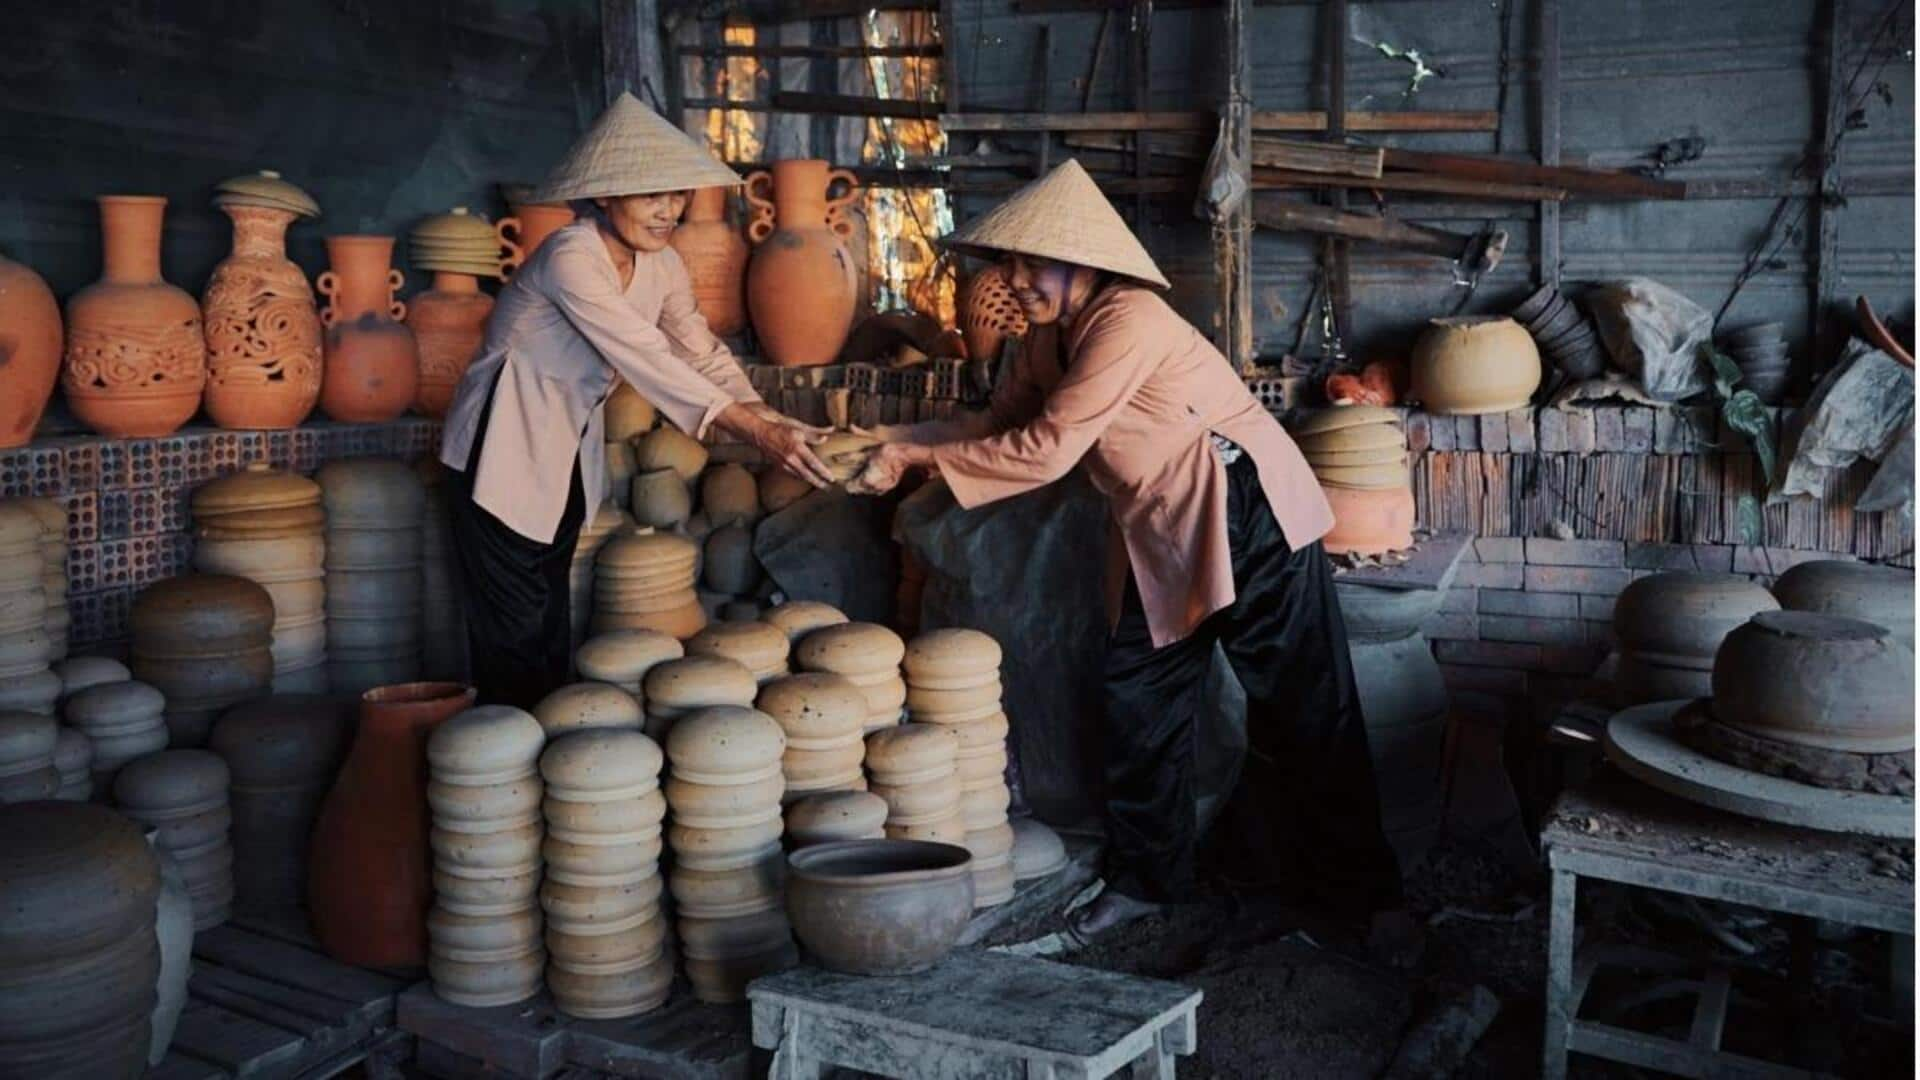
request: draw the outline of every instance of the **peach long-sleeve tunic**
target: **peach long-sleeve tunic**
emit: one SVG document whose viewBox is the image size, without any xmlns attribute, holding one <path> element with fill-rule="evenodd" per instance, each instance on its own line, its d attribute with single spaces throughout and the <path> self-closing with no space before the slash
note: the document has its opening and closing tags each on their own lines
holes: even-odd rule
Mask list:
<svg viewBox="0 0 1920 1080">
<path fill-rule="evenodd" d="M 1108 616 L 1116 619 L 1129 565 L 1137 582 L 1153 643 L 1160 648 L 1190 635 L 1205 618 L 1235 601 L 1226 523 L 1226 471 L 1211 446 L 1210 432 L 1231 440 L 1252 457 L 1274 516 L 1291 548 L 1298 549 L 1319 539 L 1332 527 L 1332 512 L 1301 452 L 1214 346 L 1153 291 L 1118 283 L 1094 297 L 1065 334 L 1065 359 L 1037 330 L 1017 367 L 997 388 L 992 405 L 997 435 L 934 446 L 933 459 L 961 506 L 969 508 L 1022 493 L 1058 479 L 1084 458 L 1094 486 L 1108 497 L 1119 543 L 1110 544 L 1107 583 Z"/>
<path fill-rule="evenodd" d="M 478 354 L 457 387 L 445 423 L 441 462 L 464 470 L 491 391 L 492 411 L 473 479 L 473 500 L 517 533 L 539 542 L 551 542 L 564 512 L 577 455 L 589 514 L 606 499 L 603 403 L 620 379 L 627 381 L 677 427 L 699 439 L 728 404 L 759 402 L 741 367 L 698 312 L 686 267 L 676 251 L 636 252 L 633 277 L 625 289 L 592 220 L 582 220 L 552 233 L 499 295 Z"/>
</svg>

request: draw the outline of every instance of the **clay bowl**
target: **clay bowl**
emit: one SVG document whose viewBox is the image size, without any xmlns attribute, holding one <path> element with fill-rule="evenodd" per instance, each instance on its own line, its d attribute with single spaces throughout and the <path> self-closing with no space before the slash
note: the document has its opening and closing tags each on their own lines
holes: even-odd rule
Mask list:
<svg viewBox="0 0 1920 1080">
<path fill-rule="evenodd" d="M 1739 366 L 1745 367 L 1750 365 L 1778 363 L 1787 360 L 1789 353 L 1789 344 L 1782 341 L 1771 345 L 1744 347 L 1729 350 L 1729 354 Z"/>
<path fill-rule="evenodd" d="M 1563 298 L 1563 302 L 1530 327 L 1535 339 L 1544 343 L 1554 340 L 1576 328 L 1585 319 L 1577 306 Z"/>
<path fill-rule="evenodd" d="M 1511 317 L 1523 323 L 1528 323 L 1545 312 L 1554 301 L 1560 299 L 1561 295 L 1552 284 L 1545 284 L 1521 302 L 1511 313 Z"/>
<path fill-rule="evenodd" d="M 1770 321 L 1748 324 L 1729 331 L 1722 335 L 1721 340 L 1730 349 L 1739 349 L 1751 346 L 1762 345 L 1782 340 L 1785 328 L 1783 323 Z"/>
<path fill-rule="evenodd" d="M 1779 403 L 1784 397 L 1790 381 L 1790 372 L 1784 367 L 1777 370 L 1761 372 L 1743 370 L 1742 387 L 1754 393 L 1764 405 L 1773 405 Z"/>
<path fill-rule="evenodd" d="M 1727 634 L 1715 657 L 1712 678 L 1715 714 L 1730 726 L 1789 743 L 1859 753 L 1894 753 L 1911 750 L 1915 743 L 1914 653 L 1883 627 L 1853 618 L 1798 611 L 1764 611 Z"/>
<path fill-rule="evenodd" d="M 1617 598 L 1613 616 L 1614 632 L 1623 649 L 1650 654 L 1668 654 L 1684 657 L 1706 658 L 1713 657 L 1725 635 L 1758 613 L 1778 609 L 1778 601 L 1763 587 L 1739 575 L 1700 572 L 1660 573 L 1632 582 Z"/>
<path fill-rule="evenodd" d="M 1784 608 L 1857 618 L 1889 629 L 1895 638 L 1912 647 L 1914 641 L 1915 575 L 1913 570 L 1840 560 L 1814 560 L 1795 565 L 1779 577 L 1771 590 Z"/>
<path fill-rule="evenodd" d="M 1553 354 L 1552 359 L 1556 366 L 1570 377 L 1583 379 L 1595 377 L 1605 368 L 1605 353 L 1596 339 L 1590 339 L 1586 344 Z"/>
<path fill-rule="evenodd" d="M 853 974 L 882 976 L 910 974 L 930 969 L 949 952 L 968 923 L 975 904 L 970 852 L 956 845 L 890 840 L 854 840 L 813 845 L 788 855 L 787 910 L 795 934 L 815 960 L 829 969 Z"/>
</svg>

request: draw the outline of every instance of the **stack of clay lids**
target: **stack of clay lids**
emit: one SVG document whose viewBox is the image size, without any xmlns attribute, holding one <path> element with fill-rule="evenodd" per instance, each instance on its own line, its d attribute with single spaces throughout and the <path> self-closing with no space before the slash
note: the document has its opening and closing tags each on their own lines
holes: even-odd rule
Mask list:
<svg viewBox="0 0 1920 1080">
<path fill-rule="evenodd" d="M 451 1003 L 479 1007 L 503 1005 L 530 997 L 541 988 L 546 959 L 537 891 L 544 835 L 542 810 L 543 786 L 538 765 L 547 736 L 533 716 L 516 708 L 494 705 L 464 710 L 436 726 L 427 740 L 430 779 L 426 796 L 434 819 L 430 839 L 436 884 L 435 903 L 427 915 L 428 969 L 434 992 Z"/>
<path fill-rule="evenodd" d="M 867 791 L 843 790 L 808 794 L 789 804 L 784 814 L 786 833 L 789 843 L 795 849 L 817 844 L 848 840 L 885 838 L 884 826 L 889 809 L 884 799 Z"/>
<path fill-rule="evenodd" d="M 204 484 L 193 492 L 191 506 L 195 525 L 194 568 L 204 573 L 235 575 L 259 583 L 271 596 L 275 612 L 273 627 L 273 687 L 276 693 L 322 693 L 327 689 L 326 652 L 325 518 L 319 485 L 306 478 L 253 462 L 241 472 Z"/>
<path fill-rule="evenodd" d="M 68 801 L 87 801 L 91 796 L 93 789 L 91 770 L 92 752 L 91 744 L 85 735 L 75 728 L 62 726 L 59 730 L 53 757 L 53 764 L 60 777 L 60 786 L 53 798 Z"/>
<path fill-rule="evenodd" d="M 132 678 L 130 670 L 123 664 L 109 657 L 91 656 L 68 657 L 51 668 L 62 684 L 61 695 L 63 701 L 82 690 L 105 683 L 127 681 Z"/>
<path fill-rule="evenodd" d="M 792 644 L 817 629 L 846 623 L 850 621 L 843 612 L 828 604 L 816 601 L 789 601 L 766 610 L 761 619 L 785 633 Z"/>
<path fill-rule="evenodd" d="M 416 225 L 409 234 L 411 263 L 416 269 L 474 275 L 498 279 L 504 277 L 503 267 L 508 257 L 497 229 L 483 217 L 472 213 L 465 207 L 455 207 L 446 213 L 429 216 Z"/>
<path fill-rule="evenodd" d="M 550 738 L 578 730 L 599 728 L 642 729 L 644 714 L 637 697 L 618 686 L 598 681 L 586 681 L 563 686 L 550 693 L 534 706 L 532 714 Z"/>
<path fill-rule="evenodd" d="M 1322 540 L 1328 553 L 1375 555 L 1412 546 L 1414 508 L 1405 437 L 1398 413 L 1388 408 L 1365 405 L 1345 405 L 1319 411 L 1292 430 L 1293 436 L 1327 497 L 1336 519 L 1333 528 Z"/>
<path fill-rule="evenodd" d="M 68 524 L 66 509 L 61 503 L 51 498 L 38 497 L 20 500 L 40 521 L 43 532 L 41 544 L 43 583 L 46 605 L 44 620 L 45 631 L 52 646 L 51 658 L 57 662 L 67 655 L 71 623 L 70 610 L 67 597 Z"/>
<path fill-rule="evenodd" d="M 216 194 L 211 201 L 216 207 L 245 206 L 282 210 L 303 218 L 318 218 L 322 211 L 311 195 L 297 186 L 283 179 L 278 171 L 260 170 L 218 182 L 215 186 Z"/>
<path fill-rule="evenodd" d="M 166 699 L 166 719 L 172 747 L 203 746 L 216 716 L 232 705 L 268 693 L 273 675 L 272 630 L 275 616 L 273 601 L 263 587 L 247 579 L 228 575 L 190 574 L 162 580 L 147 587 L 134 600 L 129 621 L 131 633 L 131 669 L 136 678 L 159 689 Z"/>
<path fill-rule="evenodd" d="M 863 737 L 869 705 L 865 694 L 845 677 L 828 673 L 805 673 L 772 681 L 762 688 L 754 705 L 776 721 L 785 732 L 787 748 L 782 759 L 786 798 L 790 801 L 816 792 L 866 789 L 863 767 L 865 748 Z"/>
<path fill-rule="evenodd" d="M 762 569 L 753 550 L 753 533 L 747 525 L 736 522 L 722 526 L 716 526 L 706 538 L 703 547 L 703 581 L 707 588 L 719 596 L 734 598 L 755 594 L 761 583 Z"/>
<path fill-rule="evenodd" d="M 644 703 L 643 679 L 651 669 L 661 663 L 683 657 L 686 651 L 680 641 L 660 631 L 632 629 L 611 631 L 591 637 L 581 644 L 575 654 L 576 668 L 581 678 L 616 685 Z"/>
<path fill-rule="evenodd" d="M 702 511 L 716 527 L 737 523 L 751 527 L 761 516 L 758 488 L 754 476 L 738 463 L 725 463 L 712 466 L 703 473 L 700 486 L 700 506 Z"/>
<path fill-rule="evenodd" d="M 550 741 L 539 762 L 546 784 L 546 880 L 539 893 L 547 918 L 548 984 L 559 1010 L 578 1017 L 601 1019 L 631 1016 L 659 1007 L 668 997 L 673 974 L 659 860 L 663 849 L 662 830 L 667 805 L 658 785 L 664 757 L 656 742 L 630 729 L 594 729 L 566 734 Z"/>
<path fill-rule="evenodd" d="M 0 804 L 27 802 L 54 798 L 61 788 L 62 776 L 54 761 L 61 729 L 55 720 L 40 714 L 11 710 L 0 712 Z"/>
<path fill-rule="evenodd" d="M 47 603 L 43 549 L 44 528 L 38 515 L 22 500 L 0 501 L 0 709 L 16 709 L 51 715 L 61 691 L 60 680 L 49 671 L 55 648 L 45 626 Z"/>
<path fill-rule="evenodd" d="M 697 710 L 675 722 L 665 745 L 671 774 L 664 791 L 673 819 L 666 838 L 676 863 L 670 882 L 677 905 L 679 939 L 697 999 L 720 1004 L 744 1001 L 746 984 L 756 977 L 791 966 L 799 960 L 784 908 L 781 852 L 784 733 L 774 718 L 747 706 L 721 706 Z"/>
<path fill-rule="evenodd" d="M 171 856 L 185 882 L 192 903 L 195 932 L 209 930 L 227 921 L 234 896 L 233 870 L 234 854 L 230 844 L 229 769 L 218 755 L 206 750 L 174 749 L 142 757 L 119 770 L 111 789 L 116 807 L 133 820 L 158 828 L 154 845 Z"/>
<path fill-rule="evenodd" d="M 1012 898 L 1015 878 L 1011 855 L 1014 838 L 1007 814 L 1011 796 L 1005 782 L 1009 721 L 1001 706 L 1001 647 L 990 635 L 970 629 L 951 628 L 925 632 L 909 643 L 903 662 L 908 687 L 907 706 L 911 721 L 948 727 L 960 741 L 955 767 L 961 790 L 961 810 L 966 830 L 965 844 L 972 853 L 976 907 L 993 906 Z"/>
<path fill-rule="evenodd" d="M 64 703 L 65 722 L 86 736 L 92 749 L 91 767 L 95 789 L 103 793 L 110 790 L 117 771 L 129 762 L 167 748 L 169 735 L 164 716 L 166 700 L 159 690 L 143 682 L 123 680 L 99 684 L 79 690 Z"/>
<path fill-rule="evenodd" d="M 371 687 L 417 681 L 421 674 L 423 619 L 423 550 L 426 495 L 418 473 L 401 461 L 369 458 L 328 462 L 317 473 L 326 514 L 325 567 L 329 685 L 333 693 L 358 695 Z"/>
<path fill-rule="evenodd" d="M 899 668 L 906 646 L 898 634 L 878 624 L 853 622 L 822 627 L 807 634 L 798 642 L 793 656 L 802 670 L 841 674 L 860 687 L 870 700 L 866 729 L 869 733 L 901 722 L 907 689 Z"/>
<path fill-rule="evenodd" d="M 309 840 L 318 812 L 352 741 L 357 713 L 349 699 L 315 695 L 276 695 L 241 704 L 227 711 L 215 724 L 207 745 L 227 762 L 230 773 L 231 840 L 235 853 L 236 908 L 244 912 L 301 906 L 306 901 Z"/>
<path fill-rule="evenodd" d="M 422 671 L 425 679 L 433 681 L 469 682 L 466 626 L 455 576 L 451 512 L 445 480 L 446 468 L 433 456 L 424 456 L 416 464 L 426 495 L 422 550 Z"/>
<path fill-rule="evenodd" d="M 572 641 L 576 648 L 587 639 L 594 600 L 594 581 L 596 560 L 600 550 L 621 528 L 633 525 L 632 520 L 613 500 L 601 504 L 598 510 L 581 529 L 569 570 L 570 614 Z"/>
<path fill-rule="evenodd" d="M 653 629 L 682 640 L 693 635 L 706 626 L 707 618 L 695 592 L 696 564 L 700 554 L 698 546 L 683 536 L 653 532 L 637 526 L 624 531 L 603 545 L 595 563 L 594 608 L 591 629 L 594 635 L 617 629 Z"/>
<path fill-rule="evenodd" d="M 888 814 L 884 828 L 888 838 L 965 845 L 968 833 L 962 807 L 962 782 L 957 765 L 961 742 L 953 727 L 932 724 L 905 723 L 877 731 L 867 737 L 866 767 L 870 781 L 869 790 L 888 804 Z"/>
<path fill-rule="evenodd" d="M 716 706 L 750 706 L 756 698 L 759 686 L 751 671 L 737 661 L 717 656 L 689 656 L 658 664 L 649 670 L 643 681 L 647 733 L 657 741 L 665 742 L 672 727 L 677 720 L 699 709 Z"/>
<path fill-rule="evenodd" d="M 687 655 L 709 655 L 732 659 L 747 667 L 759 683 L 764 684 L 789 674 L 788 660 L 790 645 L 787 635 L 769 623 L 754 621 L 734 621 L 713 624 L 687 640 L 685 647 Z"/>
</svg>

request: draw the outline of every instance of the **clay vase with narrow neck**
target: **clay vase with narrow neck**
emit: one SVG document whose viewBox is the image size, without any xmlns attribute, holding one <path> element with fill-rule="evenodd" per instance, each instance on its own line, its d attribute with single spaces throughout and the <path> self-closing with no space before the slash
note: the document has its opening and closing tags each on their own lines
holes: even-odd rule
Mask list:
<svg viewBox="0 0 1920 1080">
<path fill-rule="evenodd" d="M 670 243 L 686 264 L 698 309 L 715 334 L 727 336 L 739 333 L 746 325 L 744 276 L 751 249 L 746 240 L 727 217 L 727 190 L 718 186 L 694 190 L 684 219 L 672 233 Z"/>
<path fill-rule="evenodd" d="M 103 233 L 104 272 L 101 280 L 80 290 L 68 300 L 66 357 L 61 383 L 75 417 L 99 433 L 113 438 L 160 437 L 175 431 L 196 413 L 207 379 L 207 359 L 200 308 L 192 296 L 160 278 L 160 246 L 166 198 L 158 196 L 113 196 L 98 197 Z"/>
<path fill-rule="evenodd" d="M 365 967 L 418 968 L 426 964 L 426 916 L 432 897 L 426 742 L 437 724 L 474 704 L 475 689 L 455 683 L 408 683 L 374 688 L 361 696 L 359 725 L 350 752 L 321 809 L 312 832 L 308 887 L 312 929 L 322 948 L 336 960 Z"/>
<path fill-rule="evenodd" d="M 407 306 L 394 297 L 405 278 L 391 266 L 392 236 L 329 236 L 325 241 L 331 269 L 318 277 L 319 291 L 329 299 L 320 316 L 324 331 L 324 372 L 320 402 L 331 419 L 352 422 L 385 422 L 401 417 L 415 397 L 419 376 L 419 358 L 413 335 L 402 322 Z"/>
<path fill-rule="evenodd" d="M 210 418 L 220 427 L 246 429 L 290 429 L 305 419 L 320 396 L 322 371 L 322 330 L 314 296 L 301 269 L 286 257 L 285 233 L 297 215 L 284 209 L 227 204 L 221 208 L 233 221 L 233 252 L 215 268 L 201 303 L 210 364 L 204 405 Z"/>
<path fill-rule="evenodd" d="M 850 171 L 830 169 L 827 162 L 818 160 L 777 161 L 771 173 L 759 172 L 749 177 L 745 196 L 756 213 L 747 233 L 756 245 L 747 274 L 747 302 L 753 325 L 767 356 L 781 366 L 809 366 L 830 364 L 837 356 L 850 331 L 858 296 L 858 275 L 844 239 L 853 229 L 844 209 L 858 196 L 858 186 Z M 847 193 L 829 200 L 828 189 L 835 180 L 847 181 Z"/>
<path fill-rule="evenodd" d="M 518 248 L 519 254 L 516 265 L 531 257 L 549 235 L 573 221 L 575 217 L 572 207 L 562 204 L 510 203 L 510 216 L 501 220 L 498 225 L 502 237 Z"/>
<path fill-rule="evenodd" d="M 27 445 L 50 399 L 60 373 L 63 333 L 59 305 L 43 279 L 31 269 L 0 255 L 0 450 Z"/>
<path fill-rule="evenodd" d="M 436 270 L 431 289 L 415 295 L 409 303 L 405 323 L 412 332 L 419 352 L 419 377 L 413 404 L 416 413 L 435 418 L 442 417 L 450 405 L 455 388 L 481 347 L 488 318 L 495 300 L 480 290 L 476 275 Z"/>
</svg>

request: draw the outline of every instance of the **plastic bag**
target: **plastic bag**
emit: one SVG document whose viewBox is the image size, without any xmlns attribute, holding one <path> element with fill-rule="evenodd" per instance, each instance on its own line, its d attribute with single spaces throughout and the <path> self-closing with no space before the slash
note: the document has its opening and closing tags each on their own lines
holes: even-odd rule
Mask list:
<svg viewBox="0 0 1920 1080">
<path fill-rule="evenodd" d="M 1711 338 L 1713 317 L 1702 307 L 1676 291 L 1650 279 L 1634 278 L 1604 284 L 1586 300 L 1614 367 L 1638 378 L 1647 395 L 1657 401 L 1676 402 L 1711 389 L 1710 373 L 1697 355 L 1699 346 Z"/>
</svg>

